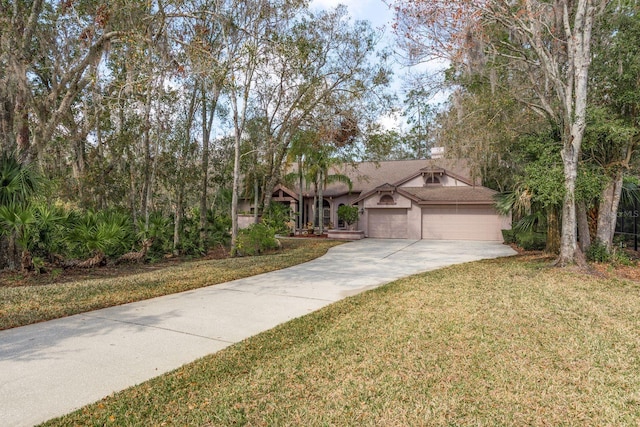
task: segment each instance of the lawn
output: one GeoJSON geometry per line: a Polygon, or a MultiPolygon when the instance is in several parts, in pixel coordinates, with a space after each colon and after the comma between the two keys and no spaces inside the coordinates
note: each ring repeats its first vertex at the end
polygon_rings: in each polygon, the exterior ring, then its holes
{"type": "Polygon", "coordinates": [[[103,308],[221,283],[280,269],[305,262],[323,255],[331,247],[341,242],[317,239],[284,239],[282,250],[276,253],[262,256],[205,260],[145,266],[115,267],[84,272],[82,280],[70,281],[63,277],[26,277],[4,278],[0,291],[0,330],[21,326],[103,308]],[[87,275],[94,278],[87,280],[87,275]]]}
{"type": "Polygon", "coordinates": [[[100,425],[136,426],[323,425],[373,425],[396,426],[423,425],[573,425],[578,426],[637,425],[640,415],[640,283],[550,268],[544,259],[515,257],[464,264],[407,278],[345,300],[251,338],[177,370],[114,395],[60,419],[49,421],[47,426],[100,425]]]}

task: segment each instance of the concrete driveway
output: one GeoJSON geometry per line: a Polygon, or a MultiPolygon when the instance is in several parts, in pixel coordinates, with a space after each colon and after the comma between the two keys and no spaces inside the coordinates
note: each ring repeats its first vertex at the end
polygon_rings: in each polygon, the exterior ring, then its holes
{"type": "Polygon", "coordinates": [[[324,257],[291,268],[196,290],[106,309],[0,332],[0,426],[29,426],[67,413],[110,394],[162,374],[289,320],[309,313],[346,297],[406,276],[453,264],[516,254],[510,247],[494,242],[385,240],[365,239],[332,248],[324,257]]]}

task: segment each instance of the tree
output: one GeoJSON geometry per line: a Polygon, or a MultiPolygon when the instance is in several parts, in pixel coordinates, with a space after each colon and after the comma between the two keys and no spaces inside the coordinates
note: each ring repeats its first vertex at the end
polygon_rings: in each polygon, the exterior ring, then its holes
{"type": "Polygon", "coordinates": [[[618,207],[623,189],[624,178],[632,167],[640,135],[640,86],[640,11],[636,2],[613,2],[607,11],[607,18],[598,30],[594,52],[594,62],[592,66],[591,86],[595,105],[590,110],[586,136],[585,159],[598,168],[606,179],[599,198],[597,232],[596,239],[611,252],[616,224],[618,207]]]}
{"type": "Polygon", "coordinates": [[[596,20],[608,4],[608,0],[557,0],[553,2],[526,0],[513,1],[499,0],[472,1],[468,0],[442,1],[411,0],[395,2],[398,14],[397,29],[413,58],[444,57],[463,67],[467,71],[481,68],[495,57],[506,59],[513,72],[523,73],[531,83],[531,97],[519,98],[522,102],[557,125],[561,136],[565,195],[563,200],[561,244],[557,265],[563,266],[580,260],[577,243],[575,189],[586,119],[588,75],[591,58],[592,34],[596,20]]]}
{"type": "Polygon", "coordinates": [[[385,68],[384,57],[376,65],[369,62],[375,51],[378,35],[367,22],[350,22],[346,8],[338,6],[335,10],[316,14],[305,11],[287,27],[276,33],[272,33],[272,47],[266,58],[270,67],[263,68],[257,76],[256,91],[256,109],[260,117],[265,117],[267,139],[264,151],[268,180],[265,186],[265,209],[270,203],[272,190],[282,178],[282,170],[294,137],[302,129],[318,130],[319,124],[336,120],[359,125],[364,114],[388,107],[388,101],[382,90],[388,85],[390,72],[385,68]]]}
{"type": "Polygon", "coordinates": [[[128,14],[136,15],[134,2],[89,3],[75,9],[69,2],[52,3],[41,0],[28,1],[0,2],[0,26],[4,29],[0,35],[0,60],[2,64],[0,98],[3,104],[2,125],[3,151],[18,151],[23,161],[32,162],[52,140],[59,126],[78,96],[91,83],[92,73],[86,72],[101,61],[103,54],[112,42],[124,36],[129,19],[122,18],[128,14]]]}

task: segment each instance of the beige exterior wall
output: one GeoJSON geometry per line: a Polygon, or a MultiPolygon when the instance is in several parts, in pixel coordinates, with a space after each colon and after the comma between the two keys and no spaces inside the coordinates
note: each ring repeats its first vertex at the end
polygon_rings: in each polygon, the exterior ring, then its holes
{"type": "Polygon", "coordinates": [[[407,211],[407,219],[408,223],[407,232],[407,238],[412,239],[418,240],[422,238],[422,211],[421,207],[414,203],[412,203],[412,207],[407,211]]]}
{"type": "Polygon", "coordinates": [[[247,213],[251,212],[253,205],[252,201],[246,200],[239,200],[238,203],[238,212],[247,213]]]}
{"type": "Polygon", "coordinates": [[[238,226],[241,230],[242,229],[249,227],[250,225],[255,223],[255,219],[254,215],[249,215],[239,214],[238,217],[238,226]]]}
{"type": "Polygon", "coordinates": [[[392,196],[395,204],[391,205],[379,204],[381,195],[375,194],[365,199],[364,203],[364,207],[368,209],[370,208],[379,209],[407,209],[411,208],[412,202],[411,200],[397,193],[395,193],[390,196],[392,196]]]}

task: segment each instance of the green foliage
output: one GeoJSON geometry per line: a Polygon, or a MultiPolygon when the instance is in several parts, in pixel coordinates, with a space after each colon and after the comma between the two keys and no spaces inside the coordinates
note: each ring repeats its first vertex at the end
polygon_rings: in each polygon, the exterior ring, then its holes
{"type": "Polygon", "coordinates": [[[524,167],[521,181],[531,192],[533,202],[544,208],[550,206],[557,206],[561,204],[564,198],[564,174],[560,150],[561,144],[559,136],[555,131],[527,135],[520,138],[519,143],[522,147],[518,160],[524,167]]]}
{"type": "Polygon", "coordinates": [[[153,243],[149,251],[149,255],[153,258],[157,258],[162,255],[172,251],[173,239],[173,223],[171,218],[165,215],[160,211],[154,211],[149,214],[149,223],[148,228],[145,232],[144,221],[143,217],[138,219],[138,230],[142,230],[138,234],[137,239],[141,241],[149,238],[153,238],[153,243]]]}
{"type": "Polygon", "coordinates": [[[39,186],[40,178],[38,174],[29,166],[20,163],[14,155],[3,154],[0,158],[0,205],[18,205],[23,206],[29,203],[31,199],[37,192],[39,186]]]}
{"type": "Polygon", "coordinates": [[[281,203],[274,202],[270,204],[269,208],[264,212],[261,220],[264,225],[274,230],[276,234],[289,234],[290,229],[288,224],[291,220],[290,208],[281,203]]]}
{"type": "Polygon", "coordinates": [[[588,261],[602,263],[611,263],[615,265],[633,265],[634,263],[625,251],[621,248],[613,247],[611,251],[608,250],[606,245],[598,240],[591,245],[585,254],[588,261]]]}
{"type": "Polygon", "coordinates": [[[359,215],[358,214],[358,206],[343,205],[338,207],[337,215],[339,219],[343,221],[348,225],[354,224],[358,219],[359,215]]]}
{"type": "Polygon", "coordinates": [[[0,220],[1,232],[4,234],[13,234],[22,249],[26,249],[30,238],[30,226],[35,223],[35,218],[33,208],[30,206],[22,206],[12,202],[7,205],[0,206],[0,220]]]}
{"type": "Polygon", "coordinates": [[[199,226],[199,221],[200,217],[199,208],[193,208],[188,211],[181,220],[180,241],[180,246],[178,249],[179,253],[190,256],[195,255],[203,255],[203,248],[200,243],[199,226]]]}
{"type": "Polygon", "coordinates": [[[606,245],[599,241],[593,242],[585,254],[588,261],[605,263],[611,261],[612,255],[607,249],[606,245]]]}
{"type": "Polygon", "coordinates": [[[209,247],[217,245],[229,246],[231,237],[230,232],[232,224],[231,216],[217,214],[210,209],[207,213],[207,227],[208,245],[209,247]]]}
{"type": "Polygon", "coordinates": [[[532,231],[525,231],[521,232],[516,232],[515,237],[516,242],[519,246],[525,250],[544,250],[546,246],[546,234],[532,231]]]}
{"type": "Polygon", "coordinates": [[[130,218],[126,214],[116,211],[87,211],[73,214],[70,223],[69,240],[71,253],[78,258],[85,258],[94,255],[99,251],[110,257],[115,257],[127,252],[134,243],[134,235],[130,218]]]}
{"type": "Polygon", "coordinates": [[[247,228],[240,230],[238,234],[236,245],[239,255],[249,256],[253,256],[261,254],[267,251],[276,249],[280,246],[278,241],[275,237],[275,230],[272,228],[262,223],[253,224],[247,228]]]}
{"type": "Polygon", "coordinates": [[[505,244],[509,244],[516,243],[515,232],[513,229],[502,229],[501,232],[502,232],[503,240],[505,244]]]}
{"type": "Polygon", "coordinates": [[[35,215],[36,219],[35,230],[29,249],[35,254],[47,258],[54,254],[62,254],[66,253],[66,247],[68,240],[69,215],[62,207],[40,203],[35,205],[35,215]]]}

